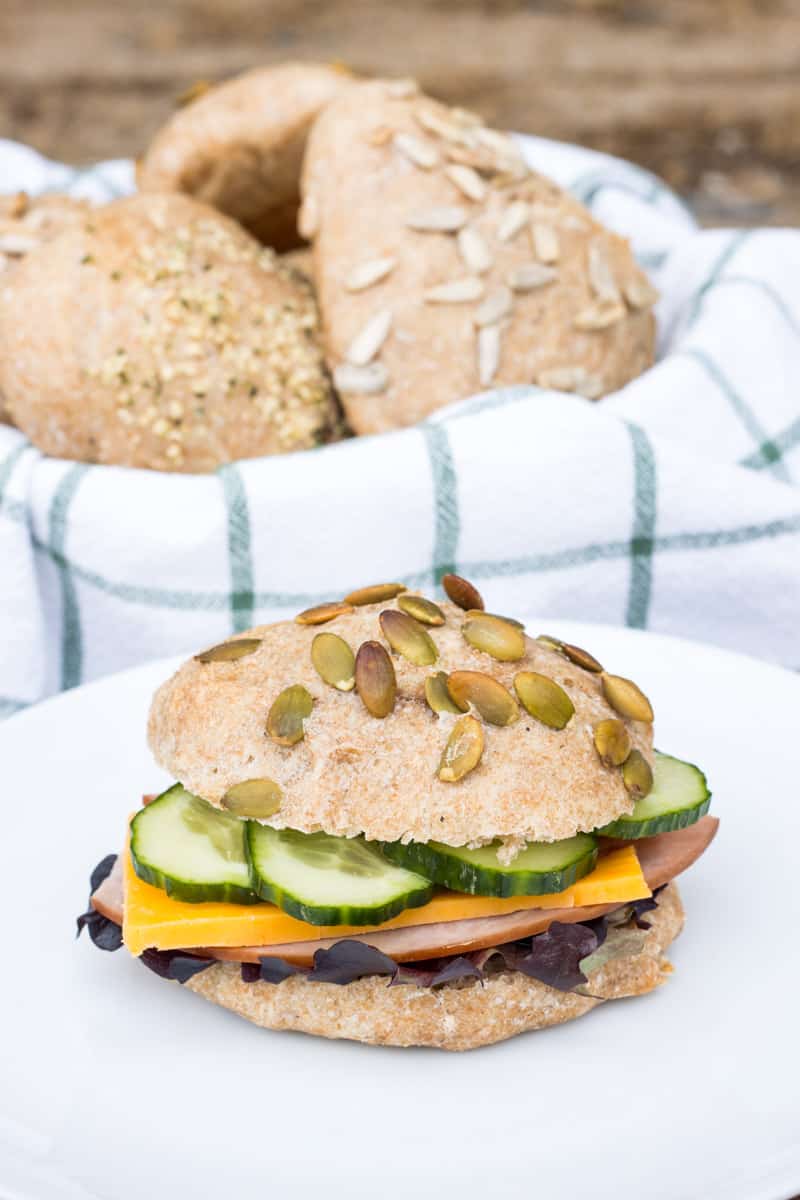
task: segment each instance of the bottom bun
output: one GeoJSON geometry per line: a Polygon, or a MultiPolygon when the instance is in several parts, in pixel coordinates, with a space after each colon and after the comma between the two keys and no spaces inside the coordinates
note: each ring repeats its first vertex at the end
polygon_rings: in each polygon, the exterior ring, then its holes
{"type": "Polygon", "coordinates": [[[293,1030],[329,1038],[342,1038],[380,1045],[433,1047],[450,1050],[463,1050],[485,1046],[527,1031],[545,1028],[582,1016],[604,1001],[645,994],[662,984],[673,969],[663,953],[683,927],[684,913],[677,887],[673,882],[660,894],[658,908],[646,915],[651,926],[636,952],[612,959],[588,976],[591,996],[559,991],[519,972],[501,971],[484,981],[470,980],[429,988],[412,985],[389,986],[383,977],[369,977],[344,985],[312,981],[294,975],[281,983],[243,982],[237,964],[220,963],[192,977],[184,986],[262,1027],[277,1030],[293,1030]]]}

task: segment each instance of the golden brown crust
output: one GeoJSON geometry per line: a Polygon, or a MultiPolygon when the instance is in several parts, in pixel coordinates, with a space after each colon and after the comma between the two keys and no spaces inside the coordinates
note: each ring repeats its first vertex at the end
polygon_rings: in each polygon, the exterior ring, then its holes
{"type": "MultiPolygon", "coordinates": [[[[322,683],[311,662],[310,647],[319,629],[340,634],[355,652],[363,642],[374,639],[386,645],[378,618],[383,609],[396,607],[395,601],[360,608],[316,628],[285,621],[243,634],[263,639],[257,651],[234,662],[202,663],[192,658],[155,694],[149,720],[149,743],[157,760],[191,791],[218,805],[229,787],[248,778],[270,778],[280,783],[285,797],[272,825],[378,840],[437,840],[453,845],[502,839],[550,841],[595,828],[632,809],[618,770],[603,767],[593,744],[592,725],[614,714],[603,697],[599,679],[541,643],[527,638],[524,659],[504,664],[471,647],[462,636],[463,612],[444,602],[447,624],[429,631],[440,656],[434,667],[417,667],[398,655],[393,657],[399,694],[394,711],[383,720],[370,716],[356,691],[344,693],[322,683]],[[526,715],[508,727],[485,726],[486,748],[480,765],[457,783],[440,782],[435,772],[455,716],[433,714],[424,697],[424,682],[431,672],[470,669],[491,674],[511,689],[517,671],[534,669],[556,680],[572,698],[576,713],[563,731],[552,730],[526,715]],[[306,687],[315,701],[302,741],[288,748],[275,744],[265,733],[266,716],[277,694],[295,683],[306,687]]],[[[630,728],[635,745],[651,758],[652,727],[633,722],[630,728]]]]}
{"type": "Polygon", "coordinates": [[[263,982],[243,983],[238,965],[219,964],[194,976],[185,986],[263,1028],[299,1031],[329,1038],[341,1038],[382,1045],[427,1046],[450,1050],[464,1050],[489,1045],[527,1031],[546,1028],[579,1017],[605,1001],[646,994],[664,982],[672,970],[664,952],[683,927],[684,914],[676,884],[671,884],[660,896],[658,909],[648,915],[651,929],[631,953],[614,959],[588,975],[587,995],[558,991],[518,972],[503,971],[488,978],[485,984],[473,980],[432,989],[409,985],[388,986],[386,978],[370,977],[345,985],[309,982],[296,976],[276,985],[263,982]]]}
{"type": "Polygon", "coordinates": [[[600,226],[585,208],[550,181],[527,171],[509,141],[487,146],[483,142],[501,137],[423,96],[398,98],[392,85],[380,80],[354,86],[323,110],[310,133],[302,180],[301,229],[314,239],[315,278],[329,363],[334,372],[344,364],[354,338],[376,314],[391,313],[391,329],[374,360],[374,370],[387,375],[371,394],[354,391],[352,371],[337,373],[337,383],[351,427],[360,434],[381,432],[416,422],[435,409],[491,386],[533,382],[597,398],[620,387],[653,363],[654,337],[651,291],[625,240],[600,226]],[[462,209],[473,243],[477,234],[489,256],[488,270],[470,266],[454,233],[415,232],[407,223],[439,205],[462,209]],[[482,296],[463,303],[426,302],[425,293],[440,284],[469,277],[482,296]],[[478,333],[475,323],[481,302],[502,288],[512,308],[478,333]],[[390,272],[370,287],[350,291],[352,272],[382,259],[395,262],[390,272]],[[475,162],[479,188],[486,187],[485,199],[470,199],[446,172],[475,162]],[[553,272],[554,281],[528,290],[507,290],[513,272],[529,268],[553,272]],[[527,216],[516,235],[502,241],[499,230],[514,205],[528,204],[527,216]],[[467,145],[421,126],[420,112],[455,130],[467,145]],[[436,158],[433,166],[416,166],[394,139],[413,139],[411,151],[436,158]],[[609,318],[607,328],[590,327],[609,318]]]}
{"type": "Polygon", "coordinates": [[[319,110],[350,83],[349,74],[336,67],[314,63],[288,63],[252,70],[211,89],[172,116],[158,132],[138,166],[137,177],[141,191],[175,191],[190,194],[238,220],[266,244],[281,250],[299,244],[296,222],[299,199],[299,177],[308,129],[319,110]]]}
{"type": "MultiPolygon", "coordinates": [[[[8,195],[0,195],[0,277],[5,272],[10,271],[32,250],[55,237],[63,230],[77,224],[85,215],[90,207],[87,201],[56,193],[33,198],[23,191],[8,195]]],[[[0,394],[0,421],[11,423],[12,418],[0,394]]]]}
{"type": "Polygon", "coordinates": [[[231,220],[197,201],[178,195],[135,196],[93,211],[84,221],[28,255],[0,285],[0,385],[16,423],[46,454],[85,461],[182,471],[207,471],[232,460],[310,447],[324,438],[336,415],[316,336],[316,308],[309,288],[231,220]]]}

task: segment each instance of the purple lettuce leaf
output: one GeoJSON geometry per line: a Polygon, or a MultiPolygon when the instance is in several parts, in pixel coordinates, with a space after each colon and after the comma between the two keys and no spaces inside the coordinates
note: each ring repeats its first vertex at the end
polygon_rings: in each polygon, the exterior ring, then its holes
{"type": "Polygon", "coordinates": [[[397,964],[396,972],[391,981],[391,986],[410,984],[422,987],[434,987],[447,983],[469,978],[476,978],[483,980],[483,971],[477,963],[473,954],[433,960],[423,965],[415,965],[404,963],[397,964]]]}
{"type": "Polygon", "coordinates": [[[258,963],[243,963],[241,967],[242,980],[246,982],[254,982],[260,980],[273,984],[277,984],[296,974],[309,975],[309,968],[290,963],[285,960],[275,956],[265,956],[260,959],[258,963]]]}
{"type": "Polygon", "coordinates": [[[527,952],[519,955],[514,963],[515,969],[560,991],[569,991],[588,981],[580,969],[579,962],[594,952],[598,945],[597,933],[587,925],[567,923],[553,921],[546,931],[532,938],[527,952]]]}
{"type": "Polygon", "coordinates": [[[91,872],[89,902],[87,909],[76,918],[77,938],[86,927],[94,945],[101,950],[112,952],[118,950],[122,944],[122,931],[118,925],[95,910],[91,904],[91,897],[112,871],[117,858],[117,854],[111,854],[104,857],[91,872]]]}
{"type": "Polygon", "coordinates": [[[83,913],[79,915],[76,921],[77,929],[76,937],[79,937],[83,929],[87,929],[92,942],[99,949],[111,952],[118,950],[122,944],[122,930],[117,924],[90,907],[83,913]]]}
{"type": "Polygon", "coordinates": [[[309,981],[346,984],[368,975],[392,976],[396,974],[398,967],[395,961],[375,948],[364,943],[351,939],[343,939],[330,948],[317,950],[314,955],[314,964],[308,976],[309,981]]]}
{"type": "Polygon", "coordinates": [[[161,951],[153,949],[145,949],[140,957],[140,961],[148,968],[161,977],[178,982],[182,984],[186,982],[196,974],[214,965],[217,960],[204,958],[179,950],[161,951]]]}

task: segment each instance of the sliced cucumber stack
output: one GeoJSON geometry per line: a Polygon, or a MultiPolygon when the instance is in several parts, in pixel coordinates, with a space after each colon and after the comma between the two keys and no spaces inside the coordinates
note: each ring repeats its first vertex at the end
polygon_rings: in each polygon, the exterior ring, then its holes
{"type": "Polygon", "coordinates": [[[219,811],[176,784],[135,815],[131,823],[130,852],[135,873],[143,880],[160,888],[177,899],[190,902],[220,901],[247,904],[256,902],[258,898],[253,892],[245,849],[245,822],[219,811]]]}
{"type": "Polygon", "coordinates": [[[682,829],[696,822],[708,812],[711,797],[704,774],[695,766],[673,757],[656,752],[654,760],[654,783],[651,792],[645,797],[637,801],[631,813],[619,818],[597,832],[605,836],[628,839],[635,839],[682,829]]]}
{"type": "Polygon", "coordinates": [[[503,866],[497,858],[498,842],[478,849],[456,848],[436,842],[402,844],[398,842],[383,845],[383,852],[391,861],[418,872],[439,885],[459,892],[498,897],[560,893],[594,868],[598,851],[597,840],[590,834],[580,834],[574,837],[550,843],[529,843],[508,866],[503,866]]]}
{"type": "Polygon", "coordinates": [[[428,879],[389,863],[376,848],[357,838],[334,837],[323,833],[306,834],[291,830],[277,830],[251,821],[247,833],[247,849],[253,886],[261,898],[272,902],[294,917],[315,925],[379,925],[407,908],[423,905],[431,898],[432,888],[428,879]]]}

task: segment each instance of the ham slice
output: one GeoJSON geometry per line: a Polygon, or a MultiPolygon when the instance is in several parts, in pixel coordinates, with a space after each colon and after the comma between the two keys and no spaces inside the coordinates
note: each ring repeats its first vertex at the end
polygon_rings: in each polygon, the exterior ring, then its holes
{"type": "MultiPolygon", "coordinates": [[[[401,928],[357,936],[353,940],[365,941],[398,961],[418,961],[464,953],[512,941],[545,931],[553,921],[575,923],[593,919],[623,906],[612,904],[558,909],[529,909],[504,915],[401,928]]],[[[715,837],[719,822],[716,817],[707,816],[686,829],[639,840],[635,845],[643,873],[651,890],[666,884],[694,864],[715,837]]],[[[317,949],[331,947],[339,938],[250,947],[192,949],[193,954],[237,962],[257,962],[261,957],[276,956],[297,964],[310,965],[317,949]]],[[[122,868],[119,858],[113,870],[92,897],[92,907],[121,926],[123,915],[122,868]]]]}

